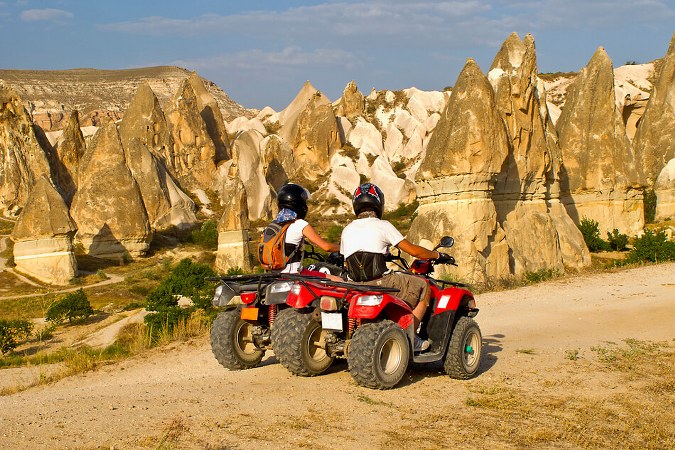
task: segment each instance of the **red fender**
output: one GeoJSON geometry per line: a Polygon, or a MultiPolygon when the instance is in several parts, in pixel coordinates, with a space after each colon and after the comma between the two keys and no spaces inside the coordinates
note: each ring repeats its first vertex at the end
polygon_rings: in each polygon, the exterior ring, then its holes
{"type": "Polygon", "coordinates": [[[474,298],[472,293],[466,289],[453,286],[440,291],[434,314],[439,314],[448,310],[453,311],[457,311],[463,298],[467,297],[472,301],[474,298]]]}
{"type": "MultiPolygon", "coordinates": [[[[373,320],[382,316],[387,318],[397,323],[404,329],[414,324],[412,311],[411,307],[404,301],[396,297],[386,293],[375,294],[382,297],[381,303],[374,305],[359,305],[357,300],[365,295],[357,295],[350,303],[348,314],[349,318],[364,320],[373,320]]],[[[372,293],[367,296],[375,296],[372,293]]]]}

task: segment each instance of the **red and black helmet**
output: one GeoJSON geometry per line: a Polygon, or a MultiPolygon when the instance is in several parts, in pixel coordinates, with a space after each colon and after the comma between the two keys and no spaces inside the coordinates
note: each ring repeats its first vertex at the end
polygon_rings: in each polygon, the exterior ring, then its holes
{"type": "Polygon", "coordinates": [[[364,183],[357,188],[353,194],[352,203],[354,211],[357,216],[363,211],[368,209],[373,211],[376,213],[377,217],[381,219],[384,208],[384,200],[385,202],[384,194],[379,187],[371,183],[364,183]]]}

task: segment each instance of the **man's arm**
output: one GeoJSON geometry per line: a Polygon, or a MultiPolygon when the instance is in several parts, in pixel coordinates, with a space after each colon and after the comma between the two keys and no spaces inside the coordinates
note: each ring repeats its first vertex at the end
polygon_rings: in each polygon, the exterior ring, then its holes
{"type": "Polygon", "coordinates": [[[404,239],[395,246],[402,251],[409,254],[414,257],[421,259],[435,259],[439,258],[440,254],[439,252],[430,250],[420,246],[412,243],[405,239],[404,239]]]}

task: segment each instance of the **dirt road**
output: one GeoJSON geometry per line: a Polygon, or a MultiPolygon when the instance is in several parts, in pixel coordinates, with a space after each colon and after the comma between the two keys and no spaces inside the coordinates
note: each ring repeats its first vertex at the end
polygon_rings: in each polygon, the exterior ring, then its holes
{"type": "MultiPolygon", "coordinates": [[[[399,388],[379,392],[356,386],[346,370],[346,363],[338,362],[327,374],[313,378],[294,378],[269,355],[259,368],[234,373],[221,368],[211,354],[207,338],[154,351],[149,354],[54,383],[0,398],[0,448],[262,448],[445,448],[453,445],[465,448],[524,448],[514,437],[523,425],[551,433],[551,448],[577,448],[579,441],[565,441],[574,425],[564,424],[556,435],[556,422],[531,415],[510,393],[571,409],[581,399],[594,399],[595,408],[617,395],[635,391],[638,381],[625,383],[615,374],[599,370],[591,347],[621,343],[625,338],[673,343],[675,336],[675,263],[615,272],[556,280],[525,288],[481,295],[476,299],[481,310],[476,319],[483,331],[485,357],[479,377],[468,381],[451,380],[435,367],[411,367],[399,388]],[[500,395],[495,415],[471,406],[471,397],[492,390],[500,395]]],[[[672,424],[671,406],[675,396],[672,391],[666,401],[664,420],[672,424]]],[[[535,433],[534,442],[547,442],[547,437],[535,433]]]]}

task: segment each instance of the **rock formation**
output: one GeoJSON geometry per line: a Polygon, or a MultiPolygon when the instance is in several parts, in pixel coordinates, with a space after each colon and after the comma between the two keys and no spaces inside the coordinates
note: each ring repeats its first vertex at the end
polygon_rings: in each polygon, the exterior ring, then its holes
{"type": "MultiPolygon", "coordinates": [[[[407,238],[413,242],[430,245],[437,242],[443,234],[455,236],[459,267],[455,273],[463,279],[478,282],[490,277],[506,277],[509,273],[508,248],[504,233],[497,221],[497,215],[491,194],[497,176],[508,154],[508,138],[501,118],[498,113],[493,88],[473,59],[468,59],[456,83],[446,107],[428,143],[426,155],[417,172],[418,214],[411,227],[407,238]]],[[[440,271],[449,270],[444,267],[440,271]]]]}
{"type": "Polygon", "coordinates": [[[192,73],[188,80],[196,96],[198,109],[205,124],[207,132],[214,144],[215,148],[215,164],[230,159],[229,140],[222,114],[215,99],[207,89],[205,85],[205,81],[196,73],[192,73]]]}
{"type": "Polygon", "coordinates": [[[99,129],[93,140],[91,145],[81,160],[78,183],[78,190],[74,197],[71,209],[71,215],[77,226],[76,242],[82,243],[87,254],[101,258],[119,260],[127,255],[133,257],[143,255],[147,252],[152,237],[152,233],[139,187],[126,164],[124,150],[115,124],[111,123],[99,129]]]}
{"type": "MultiPolygon", "coordinates": [[[[149,84],[165,110],[183,81],[190,77],[193,73],[181,67],[159,66],[119,70],[78,69],[51,71],[23,70],[8,70],[0,69],[0,81],[3,81],[20,95],[26,108],[32,116],[35,123],[47,132],[63,129],[72,111],[80,111],[80,126],[99,126],[110,121],[117,121],[121,119],[137,89],[142,84],[149,84]]],[[[252,117],[256,111],[248,110],[235,102],[219,87],[210,81],[205,81],[206,88],[211,96],[216,100],[222,116],[229,121],[241,116],[252,117]]]]}
{"type": "Polygon", "coordinates": [[[656,183],[667,164],[675,158],[675,34],[673,34],[667,53],[661,66],[659,75],[639,126],[634,141],[634,145],[637,153],[642,157],[644,173],[647,181],[647,185],[654,188],[657,196],[657,207],[659,217],[675,217],[675,210],[665,204],[673,204],[667,188],[668,183],[656,183]]]}
{"type": "Polygon", "coordinates": [[[293,179],[303,178],[309,180],[314,180],[326,174],[330,168],[330,158],[341,145],[336,117],[329,99],[308,82],[306,82],[294,100],[282,111],[278,115],[279,130],[278,135],[292,147],[297,170],[292,176],[293,179]]]}
{"type": "Polygon", "coordinates": [[[654,188],[657,198],[655,217],[656,222],[661,221],[673,220],[675,217],[675,158],[672,158],[662,170],[655,183],[654,188]]]}
{"type": "Polygon", "coordinates": [[[356,83],[352,80],[345,88],[342,96],[339,101],[336,111],[336,115],[345,117],[349,120],[352,120],[359,116],[363,116],[365,111],[365,99],[362,93],[358,89],[356,83]]]}
{"type": "MultiPolygon", "coordinates": [[[[260,148],[264,137],[257,132],[252,130],[243,133],[237,138],[232,147],[233,159],[219,166],[219,173],[229,173],[229,164],[236,164],[238,168],[236,172],[241,180],[245,189],[248,208],[248,215],[251,220],[256,220],[269,217],[272,200],[269,187],[266,179],[260,154],[260,148]]],[[[221,202],[229,202],[227,195],[221,186],[216,190],[221,192],[221,202]]],[[[230,176],[225,177],[219,176],[218,179],[224,179],[226,185],[230,176]]]]}
{"type": "Polygon", "coordinates": [[[58,138],[54,146],[54,153],[55,157],[52,166],[55,173],[55,182],[67,205],[71,204],[73,196],[77,190],[77,176],[79,163],[86,149],[85,140],[79,125],[79,115],[77,111],[73,111],[70,115],[62,134],[58,138]]]}
{"type": "Polygon", "coordinates": [[[40,177],[45,176],[50,177],[50,166],[45,152],[39,144],[30,116],[24,107],[17,93],[11,90],[0,86],[0,209],[10,213],[15,213],[25,204],[31,188],[40,177]]]}
{"type": "Polygon", "coordinates": [[[215,265],[217,271],[225,272],[229,269],[238,267],[246,271],[251,269],[250,255],[248,247],[248,230],[250,226],[248,215],[248,209],[246,191],[238,173],[238,168],[235,162],[229,165],[227,177],[221,194],[224,201],[224,212],[218,223],[218,247],[215,265]]]}
{"type": "Polygon", "coordinates": [[[185,80],[176,94],[167,114],[167,118],[171,124],[171,129],[173,144],[163,156],[166,168],[176,177],[183,188],[191,190],[196,189],[206,190],[210,187],[215,168],[216,147],[208,132],[207,127],[200,113],[199,102],[190,82],[185,80]]]}
{"type": "Polygon", "coordinates": [[[590,256],[580,232],[560,204],[559,191],[560,150],[555,139],[548,135],[552,128],[546,107],[539,99],[544,99],[546,95],[539,91],[534,40],[530,34],[522,41],[514,32],[505,42],[495,58],[488,74],[496,94],[497,104],[506,125],[510,142],[508,158],[497,179],[493,196],[499,222],[504,230],[510,250],[511,273],[518,274],[548,269],[554,269],[563,272],[566,267],[580,268],[590,263],[590,256]],[[536,240],[530,238],[534,233],[536,240]]]}
{"type": "Polygon", "coordinates": [[[565,168],[562,186],[564,191],[569,191],[572,195],[562,199],[570,215],[577,223],[585,217],[599,221],[601,234],[616,228],[623,234],[636,235],[642,230],[644,223],[642,191],[642,169],[627,137],[622,117],[616,106],[612,63],[604,49],[600,47],[570,87],[561,115],[556,124],[565,168]]]}
{"type": "Polygon", "coordinates": [[[14,242],[14,259],[17,271],[49,284],[66,285],[77,275],[77,265],[73,250],[72,241],[76,228],[69,215],[67,206],[61,196],[50,182],[46,176],[42,176],[34,186],[13,230],[11,237],[14,242]]]}
{"type": "Polygon", "coordinates": [[[149,221],[153,229],[160,230],[174,226],[180,229],[192,227],[197,221],[194,213],[195,207],[194,203],[185,193],[180,190],[167,172],[161,161],[154,155],[161,155],[173,145],[167,122],[156,97],[147,84],[142,84],[130,104],[119,126],[119,134],[125,154],[126,164],[138,185],[141,193],[149,221]]]}

